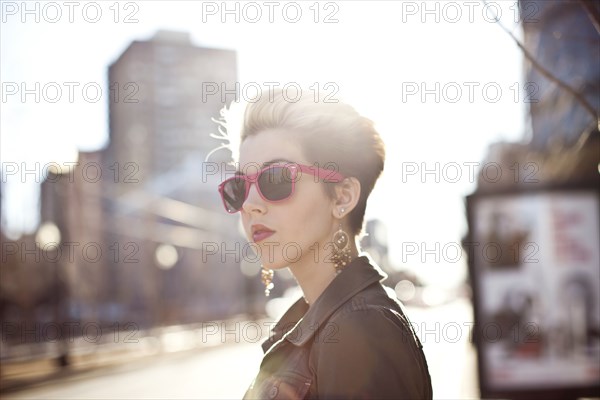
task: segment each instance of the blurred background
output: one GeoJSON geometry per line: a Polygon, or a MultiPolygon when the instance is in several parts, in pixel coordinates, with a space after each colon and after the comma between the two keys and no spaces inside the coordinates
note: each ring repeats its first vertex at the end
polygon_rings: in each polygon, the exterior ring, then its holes
{"type": "Polygon", "coordinates": [[[258,370],[262,354],[260,345],[277,319],[301,294],[289,272],[276,273],[270,298],[265,298],[257,261],[243,237],[238,218],[225,213],[215,187],[235,169],[225,167],[233,155],[217,140],[219,111],[237,101],[253,101],[259,89],[284,88],[292,99],[298,89],[348,102],[375,122],[388,148],[385,171],[369,200],[364,248],[389,276],[386,282],[403,302],[426,351],[436,398],[561,398],[600,397],[600,221],[599,214],[600,4],[584,1],[407,1],[223,2],[179,1],[51,2],[0,2],[1,164],[0,394],[10,398],[240,398],[258,370]]]}

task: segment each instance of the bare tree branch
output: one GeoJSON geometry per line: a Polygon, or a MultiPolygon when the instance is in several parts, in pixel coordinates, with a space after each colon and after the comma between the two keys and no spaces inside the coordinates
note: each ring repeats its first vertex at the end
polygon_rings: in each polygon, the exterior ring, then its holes
{"type": "MultiPolygon", "coordinates": [[[[538,70],[542,75],[572,95],[588,112],[597,122],[598,120],[598,116],[593,106],[588,102],[586,98],[568,84],[557,77],[551,72],[543,66],[535,58],[515,36],[513,33],[502,24],[497,16],[494,17],[499,26],[513,39],[516,44],[522,51],[526,59],[530,61],[534,68],[538,70]]],[[[481,1],[487,6],[486,0],[481,1]]]]}
{"type": "Polygon", "coordinates": [[[579,2],[585,10],[587,13],[592,23],[599,34],[600,34],[600,12],[594,5],[592,1],[588,0],[579,0],[579,2]]]}

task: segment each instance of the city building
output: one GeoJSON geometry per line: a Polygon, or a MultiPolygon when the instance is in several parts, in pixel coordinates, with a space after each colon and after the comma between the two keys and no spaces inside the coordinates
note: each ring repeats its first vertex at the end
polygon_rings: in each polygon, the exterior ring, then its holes
{"type": "Polygon", "coordinates": [[[103,178],[104,210],[110,217],[111,229],[106,230],[106,242],[118,248],[119,256],[110,260],[113,279],[111,302],[125,324],[128,315],[136,315],[141,325],[156,325],[191,322],[225,317],[246,311],[245,293],[246,279],[240,272],[241,250],[222,256],[222,249],[239,247],[242,241],[236,218],[229,218],[224,212],[216,189],[231,153],[218,151],[207,163],[206,156],[221,144],[209,136],[218,131],[214,119],[219,117],[221,108],[236,98],[237,69],[235,51],[194,46],[187,33],[160,31],[150,40],[133,42],[109,68],[110,104],[110,142],[104,153],[103,167],[111,169],[103,178]],[[215,94],[215,89],[227,91],[226,95],[215,94]]]}

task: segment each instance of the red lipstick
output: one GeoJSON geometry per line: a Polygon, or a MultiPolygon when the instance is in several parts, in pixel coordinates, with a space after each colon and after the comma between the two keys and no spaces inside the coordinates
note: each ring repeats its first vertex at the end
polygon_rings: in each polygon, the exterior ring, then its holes
{"type": "Polygon", "coordinates": [[[273,230],[261,224],[251,225],[252,238],[255,243],[263,240],[269,237],[275,233],[273,230]]]}

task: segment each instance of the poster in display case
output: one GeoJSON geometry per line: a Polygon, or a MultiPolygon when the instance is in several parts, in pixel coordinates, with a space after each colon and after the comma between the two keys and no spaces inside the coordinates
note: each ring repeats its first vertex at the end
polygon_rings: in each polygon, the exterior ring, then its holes
{"type": "Polygon", "coordinates": [[[481,195],[476,193],[467,198],[469,235],[463,244],[469,254],[469,272],[473,289],[475,317],[475,341],[477,346],[479,378],[482,398],[496,397],[517,398],[575,398],[585,396],[598,396],[600,392],[600,207],[598,191],[593,190],[548,191],[481,195]]]}

